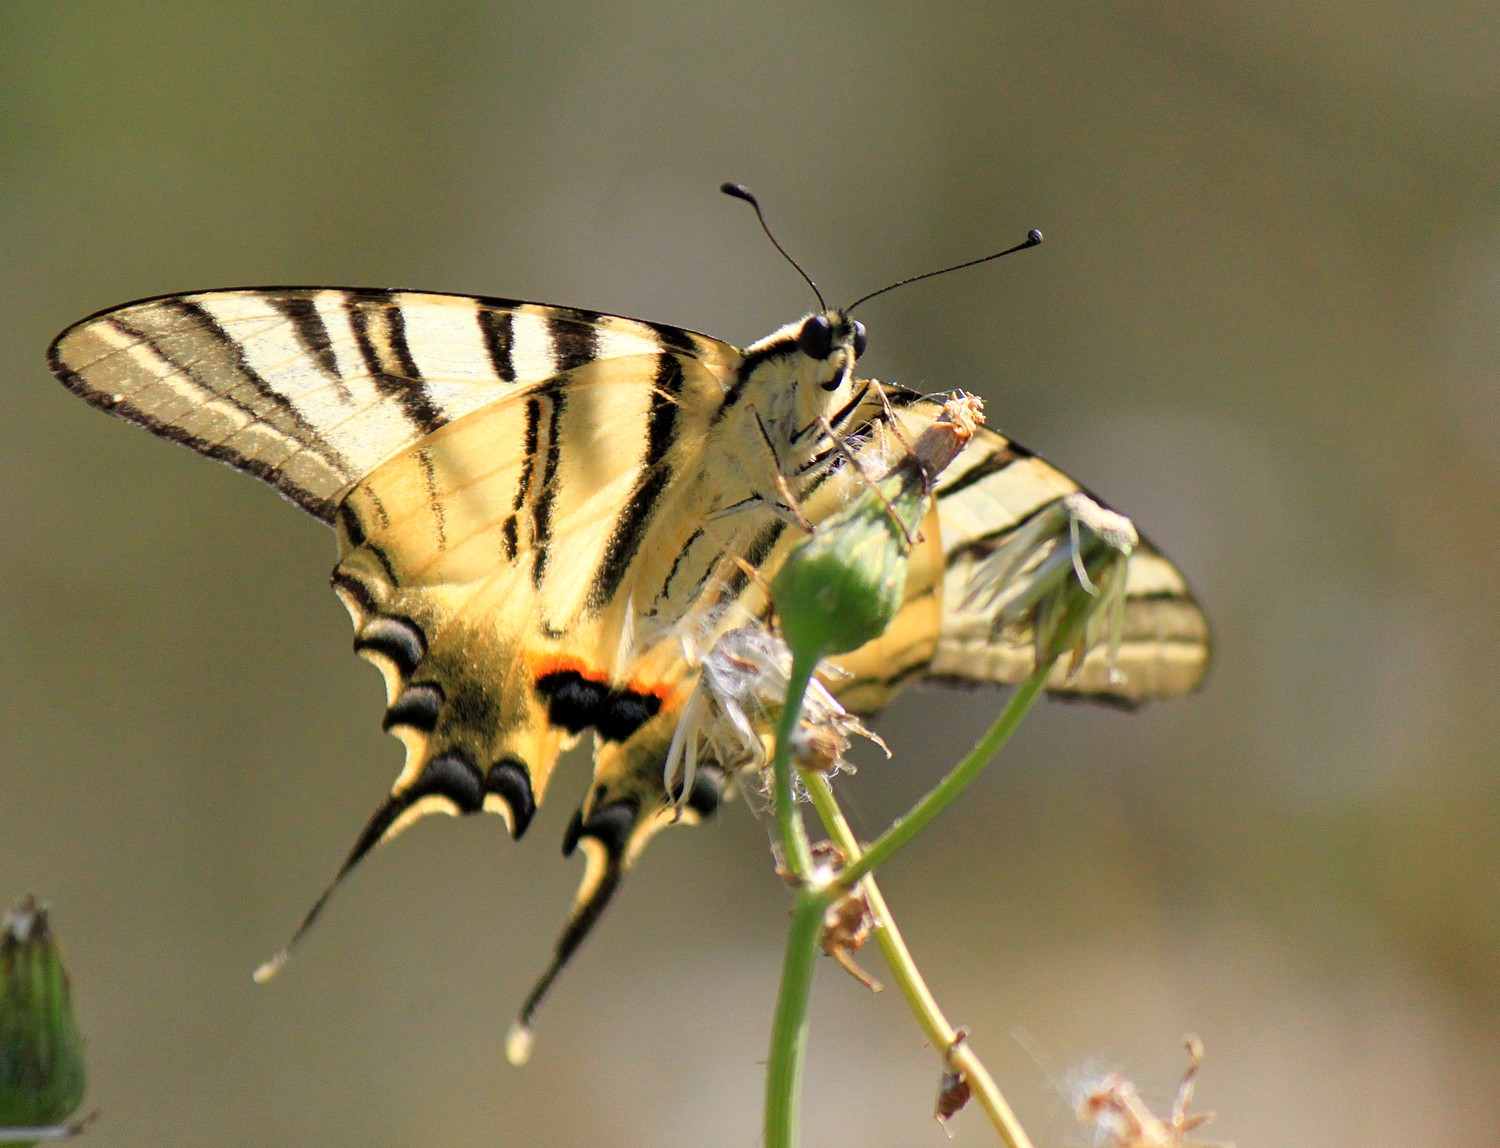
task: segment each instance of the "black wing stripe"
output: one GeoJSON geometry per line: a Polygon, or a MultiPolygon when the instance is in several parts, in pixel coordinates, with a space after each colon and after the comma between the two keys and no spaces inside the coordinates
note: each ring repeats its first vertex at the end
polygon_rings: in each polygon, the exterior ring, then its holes
{"type": "Polygon", "coordinates": [[[744,565],[737,564],[725,580],[723,600],[730,601],[739,597],[749,582],[750,576],[744,567],[758,569],[763,565],[788,525],[784,520],[774,519],[766,524],[750,542],[743,557],[744,565]]]}
{"type": "Polygon", "coordinates": [[[518,517],[530,493],[535,471],[540,438],[541,402],[535,397],[528,397],[525,406],[525,425],[521,466],[511,511],[502,522],[502,540],[508,558],[513,560],[517,557],[519,546],[518,517]]]}
{"type": "Polygon", "coordinates": [[[347,548],[352,550],[364,545],[369,538],[357,513],[347,498],[340,506],[337,513],[338,524],[342,528],[347,548]]]}
{"type": "Polygon", "coordinates": [[[559,387],[553,386],[546,389],[546,397],[550,405],[546,449],[538,482],[538,495],[533,508],[533,533],[532,542],[533,556],[532,579],[534,587],[540,589],[545,578],[552,533],[552,516],[558,492],[558,471],[560,460],[560,438],[561,422],[565,404],[564,393],[559,387]]]}
{"type": "Polygon", "coordinates": [[[357,605],[360,611],[360,616],[356,621],[357,625],[378,609],[378,603],[373,593],[362,581],[340,567],[336,567],[331,576],[330,581],[335,590],[347,596],[357,605]]]}
{"type": "Polygon", "coordinates": [[[492,371],[502,382],[511,383],[515,381],[515,367],[513,357],[513,318],[511,312],[493,310],[481,305],[475,311],[482,339],[492,371]]]}
{"type": "Polygon", "coordinates": [[[424,447],[418,447],[415,452],[414,456],[422,475],[423,482],[426,493],[426,504],[430,509],[433,519],[437,548],[440,552],[446,549],[448,545],[446,513],[444,503],[439,491],[436,468],[432,452],[424,447]]]}
{"type": "MultiPolygon", "coordinates": [[[[202,306],[190,299],[172,301],[169,310],[188,322],[197,326],[217,344],[223,356],[248,387],[270,407],[287,418],[295,429],[294,436],[299,449],[310,449],[328,459],[330,464],[347,474],[353,473],[353,468],[334,448],[320,437],[317,430],[291,401],[256,370],[246,357],[242,343],[225,329],[218,319],[202,306]]],[[[231,403],[248,414],[258,422],[269,425],[283,435],[287,433],[267,420],[264,412],[259,412],[218,390],[218,400],[231,403]]],[[[192,376],[190,365],[180,363],[176,364],[192,376]]],[[[158,346],[154,346],[160,355],[164,351],[158,346]]],[[[195,376],[194,384],[203,385],[195,376]]]]}
{"type": "Polygon", "coordinates": [[[562,374],[590,364],[597,361],[599,352],[598,331],[593,327],[570,317],[551,316],[546,323],[556,374],[562,374]]]}
{"type": "Polygon", "coordinates": [[[604,609],[613,599],[642,544],[658,502],[671,481],[674,473],[666,459],[676,440],[680,397],[684,383],[682,362],[673,354],[659,356],[647,421],[647,440],[641,471],[634,490],[616,521],[588,597],[591,609],[596,613],[604,609]]]}
{"type": "MultiPolygon", "coordinates": [[[[376,343],[370,320],[372,313],[384,313],[387,318],[387,336],[393,343],[398,337],[405,348],[404,323],[397,319],[399,308],[389,305],[388,295],[372,293],[351,294],[344,300],[344,308],[365,367],[378,392],[396,400],[397,407],[419,435],[426,435],[441,426],[442,420],[421,389],[415,372],[404,378],[387,373],[376,343]],[[384,300],[388,306],[379,308],[369,305],[384,300]]],[[[405,356],[410,360],[410,350],[406,347],[405,356]]],[[[392,348],[392,355],[399,359],[400,355],[392,348]]]]}
{"type": "Polygon", "coordinates": [[[655,600],[659,602],[670,596],[672,583],[683,561],[704,533],[704,527],[697,527],[684,544],[681,551],[674,560],[655,600]]]}
{"type": "Polygon", "coordinates": [[[1016,456],[1007,450],[996,452],[987,456],[975,465],[959,474],[951,481],[945,484],[940,481],[935,496],[941,501],[970,488],[990,477],[1005,472],[1016,460],[1016,456]]]}
{"type": "Polygon", "coordinates": [[[310,297],[273,297],[268,298],[270,306],[288,320],[303,351],[333,385],[340,399],[346,402],[352,401],[352,393],[340,372],[331,337],[317,305],[310,297]]]}
{"type": "Polygon", "coordinates": [[[991,554],[1003,540],[1057,504],[1060,498],[1051,498],[1042,502],[1025,514],[982,534],[970,536],[960,540],[946,552],[945,558],[950,563],[963,556],[971,555],[982,558],[991,554]]]}
{"type": "Polygon", "coordinates": [[[700,354],[700,350],[691,334],[681,329],[658,323],[642,322],[641,325],[650,330],[663,345],[670,350],[696,357],[700,354]]]}
{"type": "Polygon", "coordinates": [[[441,413],[431,402],[422,373],[416,362],[407,338],[404,312],[399,305],[392,305],[385,310],[388,343],[399,369],[399,375],[394,378],[386,375],[376,381],[380,389],[396,398],[412,423],[425,434],[435,431],[446,421],[441,413]]]}

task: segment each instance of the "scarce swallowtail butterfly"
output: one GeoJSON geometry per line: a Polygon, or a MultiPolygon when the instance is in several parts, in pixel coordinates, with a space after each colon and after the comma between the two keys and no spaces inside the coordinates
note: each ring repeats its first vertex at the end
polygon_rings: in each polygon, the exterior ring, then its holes
{"type": "MultiPolygon", "coordinates": [[[[564,836],[565,855],[582,846],[587,870],[551,965],[523,1009],[523,1022],[598,919],[627,869],[658,830],[712,815],[730,779],[714,762],[697,762],[689,792],[669,792],[663,769],[678,719],[699,675],[680,632],[693,618],[766,619],[765,585],[804,531],[849,498],[854,463],[892,437],[913,442],[943,407],[940,399],[857,376],[866,330],[844,310],[823,308],[742,349],[689,330],[584,310],[503,299],[398,290],[271,286],[169,295],[110,308],[68,327],[50,346],[49,364],[66,387],[94,406],[259,478],[336,532],[338,557],[331,584],[353,619],[355,650],[381,669],[388,697],[382,725],[405,744],[406,765],[301,928],[312,922],[335,885],[372,849],[426,814],[498,813],[514,838],[525,833],[562,751],[593,733],[593,779],[564,836]]],[[[847,674],[827,684],[849,711],[871,714],[908,681],[1013,684],[1033,668],[1032,645],[996,626],[967,590],[983,560],[1028,522],[1080,488],[1068,477],[1000,433],[982,427],[941,476],[911,564],[903,609],[884,636],[838,661],[847,674]]],[[[1131,705],[1196,689],[1208,669],[1207,622],[1180,573],[1144,539],[1129,560],[1123,631],[1108,664],[1101,649],[1054,676],[1053,693],[1131,705]]]]}

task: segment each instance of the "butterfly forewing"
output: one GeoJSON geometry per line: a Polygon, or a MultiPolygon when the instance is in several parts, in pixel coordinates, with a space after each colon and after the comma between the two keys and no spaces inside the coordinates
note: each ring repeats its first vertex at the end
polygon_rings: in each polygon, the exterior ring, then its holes
{"type": "Polygon", "coordinates": [[[738,357],[733,349],[688,332],[606,315],[504,300],[428,293],[322,288],[220,290],[147,300],[93,316],[63,332],[50,348],[51,365],[68,387],[95,405],[261,478],[327,523],[350,488],[381,462],[449,422],[586,363],[658,352],[667,344],[722,371],[738,357]]]}

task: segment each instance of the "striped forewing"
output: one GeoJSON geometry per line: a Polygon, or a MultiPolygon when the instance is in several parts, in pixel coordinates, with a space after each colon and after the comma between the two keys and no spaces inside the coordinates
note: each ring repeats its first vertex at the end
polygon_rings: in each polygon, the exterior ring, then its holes
{"type": "Polygon", "coordinates": [[[91,403],[262,479],[321,520],[331,524],[347,491],[382,462],[457,419],[592,362],[672,351],[693,357],[712,371],[732,371],[739,353],[722,343],[678,329],[608,315],[506,300],[426,293],[325,288],[264,288],[206,292],[147,300],[98,314],[63,331],[49,351],[50,363],[68,387],[91,403]]]}

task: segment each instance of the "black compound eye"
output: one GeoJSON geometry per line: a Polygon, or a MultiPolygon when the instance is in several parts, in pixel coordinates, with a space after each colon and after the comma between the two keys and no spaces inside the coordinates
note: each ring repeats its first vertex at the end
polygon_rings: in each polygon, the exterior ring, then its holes
{"type": "Polygon", "coordinates": [[[868,343],[866,329],[861,322],[855,321],[853,325],[853,346],[855,357],[858,358],[864,355],[868,343]]]}
{"type": "Polygon", "coordinates": [[[832,353],[833,345],[832,327],[824,315],[812,315],[803,324],[797,336],[798,349],[810,358],[821,361],[825,359],[832,353]]]}

